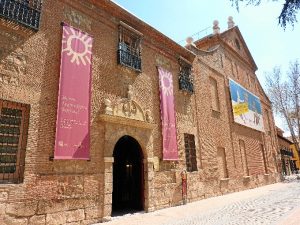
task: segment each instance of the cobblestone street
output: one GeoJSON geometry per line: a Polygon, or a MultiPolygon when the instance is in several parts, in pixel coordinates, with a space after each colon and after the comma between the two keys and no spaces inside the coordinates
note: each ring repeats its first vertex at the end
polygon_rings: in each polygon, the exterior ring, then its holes
{"type": "Polygon", "coordinates": [[[289,225],[300,225],[300,180],[293,180],[289,182],[280,183],[245,191],[207,199],[181,206],[169,208],[146,214],[140,213],[133,215],[126,215],[122,217],[114,217],[111,222],[105,223],[108,225],[136,225],[140,224],[147,225],[203,225],[252,225],[256,224],[271,225],[280,224],[289,225]]]}

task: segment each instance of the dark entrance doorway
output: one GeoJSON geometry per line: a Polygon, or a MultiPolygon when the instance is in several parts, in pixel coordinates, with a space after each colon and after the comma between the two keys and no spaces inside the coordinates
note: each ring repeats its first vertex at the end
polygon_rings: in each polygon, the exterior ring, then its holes
{"type": "Polygon", "coordinates": [[[113,170],[113,183],[112,206],[112,216],[125,214],[143,210],[144,200],[144,196],[143,159],[143,155],[142,150],[138,142],[133,138],[129,136],[124,136],[116,143],[113,154],[114,159],[113,170]]]}

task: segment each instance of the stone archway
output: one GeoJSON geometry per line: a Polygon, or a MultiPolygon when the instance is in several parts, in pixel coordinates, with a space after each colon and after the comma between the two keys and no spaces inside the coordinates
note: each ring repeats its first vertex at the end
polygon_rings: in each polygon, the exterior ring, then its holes
{"type": "Polygon", "coordinates": [[[116,143],[125,136],[129,136],[137,142],[142,156],[140,163],[141,163],[141,174],[142,176],[144,193],[141,199],[143,203],[141,208],[148,212],[153,210],[153,203],[150,201],[153,191],[153,139],[152,132],[155,127],[153,123],[153,119],[149,110],[144,110],[137,102],[132,99],[133,95],[132,87],[129,84],[128,91],[128,97],[114,102],[108,99],[105,99],[105,109],[104,114],[98,116],[98,120],[104,135],[104,179],[103,218],[108,221],[112,214],[113,196],[113,172],[115,157],[114,159],[116,143]]]}
{"type": "Polygon", "coordinates": [[[113,154],[114,159],[113,168],[113,182],[112,205],[112,215],[118,215],[138,211],[144,210],[144,177],[143,158],[144,158],[142,150],[137,140],[130,136],[126,135],[119,139],[115,146],[113,154]]]}
{"type": "Polygon", "coordinates": [[[103,186],[104,184],[103,212],[103,216],[104,220],[110,220],[112,213],[112,209],[113,199],[112,195],[113,191],[113,167],[115,159],[113,157],[116,144],[123,136],[129,136],[136,140],[140,146],[142,153],[143,157],[144,181],[144,200],[143,209],[148,212],[149,211],[153,211],[153,206],[150,200],[150,196],[152,196],[153,188],[153,138],[152,133],[154,125],[143,121],[139,121],[115,116],[109,115],[100,115],[99,118],[99,122],[104,132],[104,153],[104,179],[103,186]]]}

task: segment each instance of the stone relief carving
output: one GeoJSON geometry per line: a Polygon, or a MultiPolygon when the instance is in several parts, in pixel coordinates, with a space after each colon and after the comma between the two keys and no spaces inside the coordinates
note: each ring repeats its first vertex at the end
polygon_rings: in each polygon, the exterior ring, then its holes
{"type": "Polygon", "coordinates": [[[155,58],[156,62],[156,63],[158,66],[162,66],[170,70],[171,68],[171,64],[169,60],[164,57],[160,55],[156,54],[155,58]]]}
{"type": "Polygon", "coordinates": [[[19,84],[19,79],[15,77],[11,77],[3,74],[0,74],[0,83],[9,84],[14,86],[18,86],[19,84]]]}
{"type": "Polygon", "coordinates": [[[64,16],[71,24],[72,25],[80,26],[81,27],[88,31],[92,30],[91,29],[91,26],[92,22],[87,16],[80,12],[69,7],[65,7],[64,10],[64,16]]]}
{"type": "Polygon", "coordinates": [[[116,116],[133,119],[146,122],[152,122],[151,112],[148,110],[144,111],[138,103],[133,100],[132,101],[133,94],[133,90],[131,85],[129,85],[128,88],[128,93],[127,98],[124,98],[119,101],[115,104],[111,104],[113,103],[108,99],[105,99],[104,103],[105,105],[105,114],[110,115],[116,116]]]}
{"type": "Polygon", "coordinates": [[[16,49],[16,50],[12,52],[6,51],[5,56],[3,54],[0,60],[0,82],[5,84],[9,84],[17,86],[19,83],[19,76],[26,74],[26,70],[27,62],[26,56],[24,53],[23,49],[19,48],[16,49]]]}
{"type": "Polygon", "coordinates": [[[146,110],[145,114],[145,118],[147,122],[151,123],[153,120],[153,118],[152,118],[150,110],[146,110]]]}
{"type": "Polygon", "coordinates": [[[20,75],[24,75],[26,72],[26,66],[27,62],[26,57],[23,50],[20,48],[19,48],[12,52],[4,58],[1,60],[0,65],[1,72],[5,74],[20,75]]]}

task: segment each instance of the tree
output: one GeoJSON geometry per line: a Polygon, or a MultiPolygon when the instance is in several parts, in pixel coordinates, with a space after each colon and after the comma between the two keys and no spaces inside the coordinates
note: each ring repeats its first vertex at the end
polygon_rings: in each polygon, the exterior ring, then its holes
{"type": "MultiPolygon", "coordinates": [[[[300,0],[285,0],[283,6],[282,10],[278,18],[279,22],[280,25],[285,29],[287,24],[291,24],[293,27],[297,20],[296,15],[298,11],[300,8],[300,0]]],[[[239,6],[240,2],[244,2],[246,1],[246,5],[253,5],[258,6],[262,1],[263,0],[230,0],[235,7],[239,10],[239,6]]],[[[274,1],[279,1],[277,0],[271,0],[274,1]]]]}
{"type": "Polygon", "coordinates": [[[291,134],[292,139],[295,144],[297,150],[299,153],[299,146],[300,124],[300,66],[298,60],[290,63],[290,67],[287,73],[286,80],[283,80],[283,75],[279,67],[275,67],[272,72],[267,75],[266,79],[267,93],[272,103],[273,108],[275,112],[280,115],[284,119],[291,134]]]}

